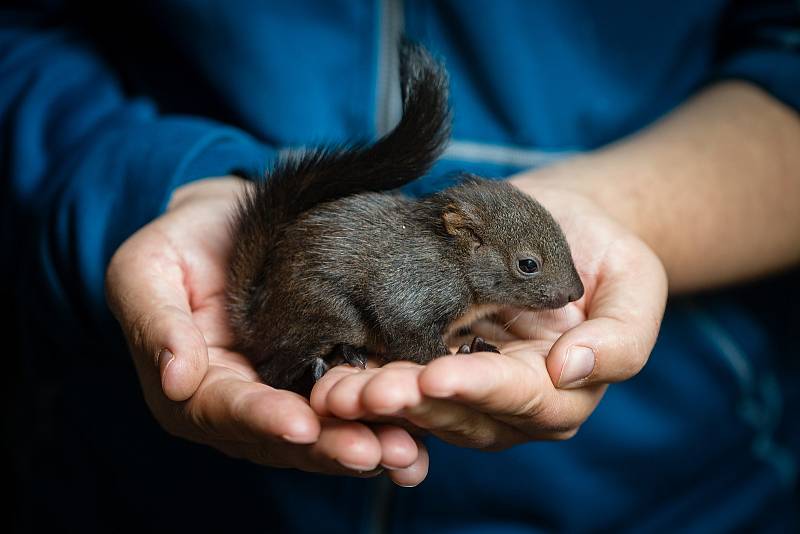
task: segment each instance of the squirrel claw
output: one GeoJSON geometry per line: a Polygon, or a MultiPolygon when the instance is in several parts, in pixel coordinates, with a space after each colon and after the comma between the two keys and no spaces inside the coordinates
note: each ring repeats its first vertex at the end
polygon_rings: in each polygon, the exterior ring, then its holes
{"type": "Polygon", "coordinates": [[[487,352],[500,353],[499,349],[495,346],[486,342],[483,338],[476,336],[473,340],[469,348],[470,353],[479,352],[487,352]]]}
{"type": "Polygon", "coordinates": [[[364,348],[360,349],[347,345],[342,345],[342,356],[345,362],[346,363],[354,367],[358,367],[365,370],[367,363],[367,354],[364,348]]]}
{"type": "Polygon", "coordinates": [[[315,382],[319,380],[325,373],[328,370],[329,366],[326,361],[322,358],[316,358],[313,363],[312,372],[313,378],[315,382]]]}

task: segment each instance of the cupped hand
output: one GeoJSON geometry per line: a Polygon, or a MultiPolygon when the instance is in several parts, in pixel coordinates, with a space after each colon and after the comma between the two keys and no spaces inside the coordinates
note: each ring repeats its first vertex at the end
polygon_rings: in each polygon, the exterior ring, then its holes
{"type": "Polygon", "coordinates": [[[523,179],[516,184],[531,193],[550,210],[564,229],[585,288],[585,296],[560,310],[534,312],[509,309],[493,320],[483,320],[473,326],[473,331],[500,346],[502,354],[484,353],[444,356],[424,366],[398,361],[381,367],[359,370],[338,366],[327,373],[312,391],[311,404],[319,414],[348,420],[391,421],[404,420],[456,445],[486,449],[500,449],[535,439],[564,439],[572,436],[595,409],[609,383],[629,379],[645,365],[657,336],[667,297],[667,282],[663,266],[653,252],[631,232],[618,224],[586,197],[553,187],[535,190],[523,179]]]}
{"type": "Polygon", "coordinates": [[[293,467],[306,471],[357,476],[373,476],[386,467],[390,478],[400,485],[416,485],[426,477],[428,457],[424,446],[402,429],[391,425],[372,425],[316,415],[304,397],[287,391],[273,389],[259,381],[256,372],[244,356],[233,351],[224,304],[225,268],[231,245],[227,219],[236,199],[248,183],[233,176],[196,181],[176,190],[166,213],[137,232],[118,249],[109,266],[106,279],[107,300],[126,336],[148,406],[162,427],[173,435],[215,447],[229,455],[276,467],[293,467]]]}

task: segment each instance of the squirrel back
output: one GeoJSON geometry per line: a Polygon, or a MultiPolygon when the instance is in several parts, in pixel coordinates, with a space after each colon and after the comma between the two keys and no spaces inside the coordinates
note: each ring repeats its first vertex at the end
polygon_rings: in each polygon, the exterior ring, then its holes
{"type": "Polygon", "coordinates": [[[401,45],[401,75],[403,98],[403,112],[401,120],[392,131],[372,144],[357,144],[331,148],[317,148],[292,155],[277,163],[264,179],[255,180],[254,187],[241,199],[234,222],[241,232],[251,227],[263,237],[264,230],[278,231],[281,225],[293,221],[302,213],[319,204],[363,192],[379,192],[398,188],[417,179],[426,173],[442,153],[449,139],[451,118],[448,103],[448,79],[444,70],[422,46],[403,41],[401,45]]]}
{"type": "MultiPolygon", "coordinates": [[[[401,77],[403,84],[403,116],[394,131],[370,145],[362,144],[310,151],[279,163],[263,180],[257,182],[240,202],[233,221],[233,247],[227,281],[227,307],[237,350],[246,355],[264,382],[274,387],[307,393],[329,367],[343,361],[363,368],[369,355],[385,361],[404,359],[423,364],[450,352],[443,337],[479,312],[506,306],[534,309],[557,308],[581,297],[584,288],[575,269],[565,237],[551,215],[534,200],[508,184],[472,178],[426,199],[415,200],[385,193],[423,176],[441,154],[449,136],[450,116],[447,100],[447,76],[423,48],[404,43],[401,48],[401,77]]],[[[477,338],[466,350],[497,350],[477,338]]]]}
{"type": "Polygon", "coordinates": [[[392,131],[372,144],[363,143],[332,148],[313,149],[282,159],[265,177],[254,180],[253,186],[240,199],[232,220],[234,247],[231,257],[228,282],[230,300],[240,305],[250,301],[250,294],[236,294],[263,282],[264,268],[278,243],[284,227],[294,221],[304,212],[320,204],[363,192],[380,192],[398,188],[423,176],[441,155],[449,139],[451,118],[448,102],[448,78],[442,66],[420,45],[403,41],[400,46],[403,111],[401,120],[392,131]]]}

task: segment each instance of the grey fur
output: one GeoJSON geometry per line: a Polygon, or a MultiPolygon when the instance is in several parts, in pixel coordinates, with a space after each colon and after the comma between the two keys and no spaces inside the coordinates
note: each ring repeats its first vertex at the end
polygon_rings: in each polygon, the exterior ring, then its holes
{"type": "Polygon", "coordinates": [[[449,352],[442,338],[447,329],[473,306],[488,304],[557,309],[584,293],[561,228],[541,205],[509,184],[472,177],[451,188],[420,200],[385,192],[422,176],[439,156],[449,136],[450,118],[447,102],[447,79],[441,67],[420,47],[403,44],[404,116],[395,130],[371,146],[359,145],[338,150],[319,150],[280,164],[242,200],[232,225],[234,242],[227,288],[228,307],[238,347],[251,359],[263,380],[272,386],[307,392],[310,383],[335,362],[344,361],[360,366],[369,352],[387,361],[401,359],[424,363],[449,352]],[[519,258],[536,258],[541,268],[534,276],[519,272],[519,258]]]}

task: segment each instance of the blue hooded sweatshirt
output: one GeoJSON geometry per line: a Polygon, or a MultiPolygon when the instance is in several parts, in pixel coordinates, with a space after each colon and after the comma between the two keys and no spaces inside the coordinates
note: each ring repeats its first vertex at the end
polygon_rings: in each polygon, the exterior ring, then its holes
{"type": "Polygon", "coordinates": [[[796,1],[584,0],[503,1],[185,0],[103,2],[43,0],[5,3],[0,10],[0,181],[2,188],[3,299],[15,319],[7,323],[6,424],[17,510],[24,527],[85,531],[190,531],[495,533],[617,531],[788,531],[797,528],[797,471],[800,365],[798,335],[800,290],[797,272],[744,287],[671,301],[651,361],[638,377],[612,387],[575,439],[561,443],[531,443],[498,453],[475,452],[428,439],[432,465],[428,479],[416,489],[395,488],[384,479],[358,480],[260,468],[164,435],[146,411],[124,343],[103,299],[103,275],[112,253],[128,236],[161,213],[174,187],[195,179],[266,166],[281,150],[374,137],[390,129],[400,114],[396,44],[400,34],[420,42],[444,60],[450,74],[454,122],[453,143],[430,175],[408,189],[418,195],[446,187],[456,169],[500,178],[608,144],[650,124],[708,84],[721,79],[748,79],[791,107],[800,109],[800,8],[796,1]]]}

